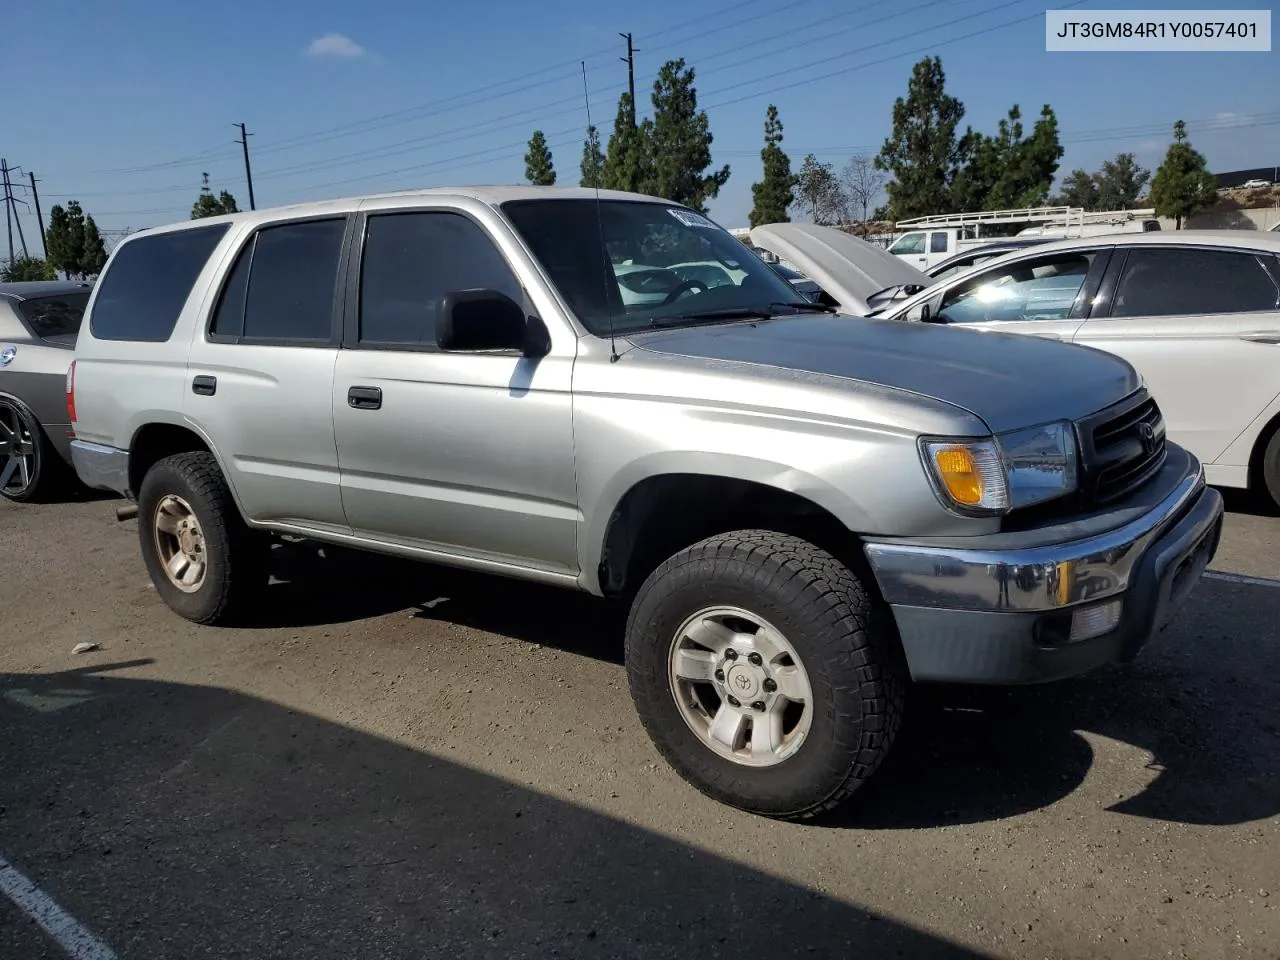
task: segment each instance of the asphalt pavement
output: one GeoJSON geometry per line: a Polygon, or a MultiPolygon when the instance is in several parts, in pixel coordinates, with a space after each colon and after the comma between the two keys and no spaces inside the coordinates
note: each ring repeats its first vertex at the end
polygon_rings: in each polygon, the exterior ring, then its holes
{"type": "Polygon", "coordinates": [[[1280,518],[1258,515],[1233,496],[1221,552],[1184,613],[1131,665],[1032,690],[913,690],[904,734],[884,769],[832,820],[795,826],[749,816],[703,798],[663,764],[634,717],[621,664],[621,622],[585,596],[420,565],[288,545],[277,548],[271,600],[259,623],[240,629],[197,628],[167,611],[151,588],[138,554],[136,522],[116,523],[114,499],[20,507],[0,502],[0,959],[267,958],[767,957],[1270,958],[1280,957],[1280,584],[1280,518]]]}

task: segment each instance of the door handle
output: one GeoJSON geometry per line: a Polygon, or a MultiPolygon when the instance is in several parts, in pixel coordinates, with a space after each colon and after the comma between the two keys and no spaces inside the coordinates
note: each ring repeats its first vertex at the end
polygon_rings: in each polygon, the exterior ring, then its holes
{"type": "Polygon", "coordinates": [[[1041,332],[1034,335],[1042,338],[1054,340],[1060,340],[1062,339],[1061,335],[1055,332],[1041,332]]]}
{"type": "Polygon", "coordinates": [[[1266,331],[1258,331],[1260,332],[1247,333],[1239,335],[1238,339],[1245,341],[1272,345],[1276,345],[1280,344],[1280,332],[1266,331]]]}
{"type": "Polygon", "coordinates": [[[382,402],[382,393],[381,388],[365,386],[351,386],[348,392],[348,403],[352,408],[361,409],[380,409],[382,402]]]}
{"type": "Polygon", "coordinates": [[[193,378],[192,385],[192,393],[204,396],[213,396],[216,392],[217,381],[216,377],[208,375],[198,375],[193,378]]]}

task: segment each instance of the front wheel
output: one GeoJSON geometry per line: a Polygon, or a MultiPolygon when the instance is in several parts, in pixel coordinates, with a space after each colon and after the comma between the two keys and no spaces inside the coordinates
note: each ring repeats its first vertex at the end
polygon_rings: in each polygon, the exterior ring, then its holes
{"type": "Polygon", "coordinates": [[[627,629],[626,658],[631,693],[644,727],[658,749],[682,777],[710,797],[750,812],[785,819],[804,819],[839,805],[872,774],[888,751],[901,723],[907,671],[889,619],[852,572],[828,553],[799,538],[763,531],[740,531],[703,540],[666,561],[642,585],[632,606],[627,629]]]}

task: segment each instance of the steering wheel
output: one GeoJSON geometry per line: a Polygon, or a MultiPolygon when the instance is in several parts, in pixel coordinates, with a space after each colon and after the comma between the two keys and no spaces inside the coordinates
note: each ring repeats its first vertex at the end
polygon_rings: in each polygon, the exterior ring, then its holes
{"type": "Polygon", "coordinates": [[[704,292],[709,288],[706,284],[698,280],[686,280],[669,292],[662,302],[662,305],[669,305],[675,302],[683,293],[696,291],[699,293],[704,292]]]}

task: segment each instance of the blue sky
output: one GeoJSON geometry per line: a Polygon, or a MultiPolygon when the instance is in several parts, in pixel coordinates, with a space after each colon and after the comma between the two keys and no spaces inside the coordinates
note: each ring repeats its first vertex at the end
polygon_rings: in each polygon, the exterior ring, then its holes
{"type": "MultiPolygon", "coordinates": [[[[794,166],[809,151],[839,166],[854,152],[876,153],[890,127],[892,102],[904,92],[912,64],[926,54],[941,55],[950,92],[966,104],[965,122],[989,132],[1015,101],[1032,118],[1046,102],[1057,111],[1066,151],[1061,173],[1130,150],[1152,169],[1162,157],[1173,121],[1181,117],[1214,171],[1280,163],[1280,53],[1046,54],[1040,0],[739,0],[665,0],[613,5],[573,0],[432,4],[377,0],[356,4],[322,0],[235,0],[203,6],[134,0],[106,4],[45,0],[6,9],[5,68],[11,82],[0,139],[0,156],[39,177],[42,207],[78,198],[104,229],[135,228],[186,218],[206,170],[215,189],[227,188],[248,208],[236,121],[248,123],[257,205],[452,183],[508,183],[522,180],[524,143],[536,127],[547,133],[562,182],[577,183],[584,118],[579,60],[586,58],[594,122],[608,130],[626,79],[620,30],[635,35],[639,99],[646,110],[652,80],[663,60],[683,56],[697,71],[699,102],[710,114],[715,163],[730,163],[733,174],[711,211],[726,226],[746,225],[767,104],[777,103],[794,166]],[[19,96],[14,77],[36,80],[19,96]]],[[[1128,9],[1165,7],[1128,0],[1128,9]]],[[[1082,9],[1121,6],[1093,0],[1082,9]]],[[[39,245],[29,216],[28,244],[39,245]]]]}

